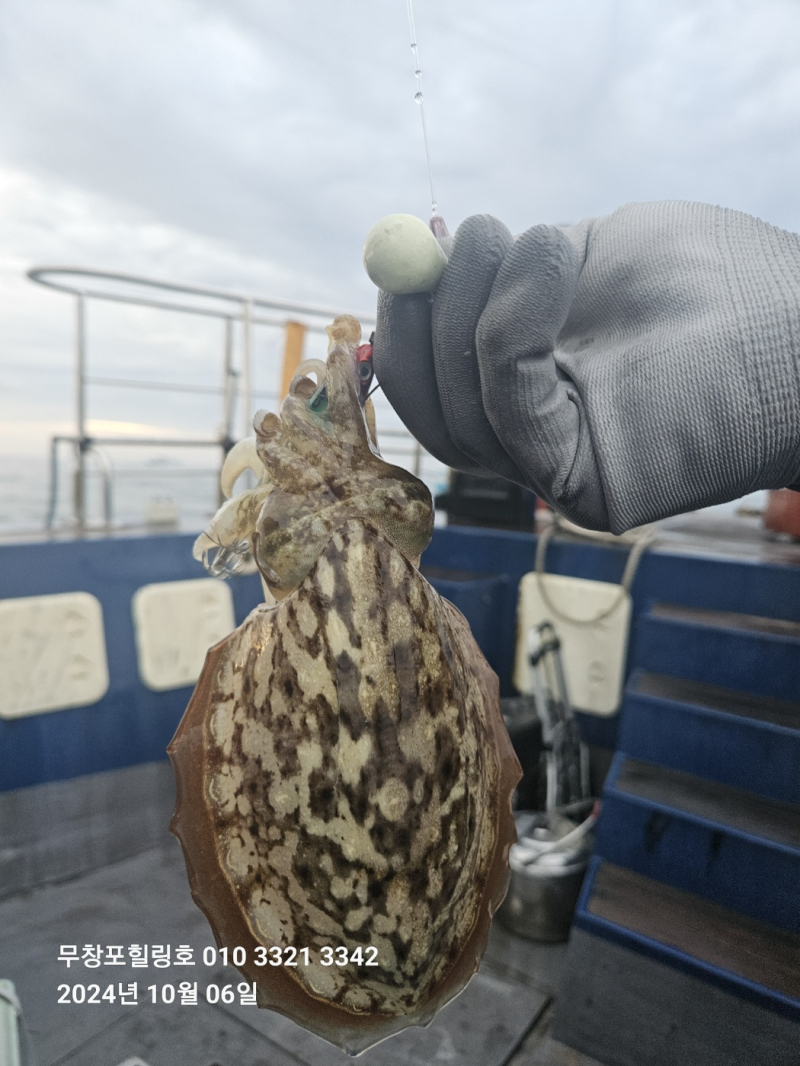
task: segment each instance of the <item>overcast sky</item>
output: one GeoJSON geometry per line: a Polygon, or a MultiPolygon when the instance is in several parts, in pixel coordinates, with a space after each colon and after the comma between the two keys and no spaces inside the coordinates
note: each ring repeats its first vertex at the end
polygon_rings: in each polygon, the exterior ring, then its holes
{"type": "MultiPolygon", "coordinates": [[[[361,245],[370,226],[386,212],[409,211],[427,218],[429,203],[405,0],[106,0],[6,0],[0,31],[0,375],[4,403],[0,453],[44,455],[50,431],[71,429],[71,300],[26,281],[27,267],[46,262],[123,269],[367,312],[374,307],[374,291],[361,266],[361,245]]],[[[567,222],[605,213],[628,201],[678,198],[720,203],[800,231],[800,5],[794,0],[483,0],[416,0],[415,9],[438,202],[452,230],[469,213],[491,211],[517,232],[539,221],[567,222]]],[[[219,328],[174,317],[104,308],[89,308],[92,373],[218,382],[219,328]]],[[[159,407],[153,395],[105,391],[92,393],[91,416],[163,427],[176,420],[183,429],[214,431],[212,411],[159,407]]],[[[262,383],[273,342],[260,340],[262,383]]]]}

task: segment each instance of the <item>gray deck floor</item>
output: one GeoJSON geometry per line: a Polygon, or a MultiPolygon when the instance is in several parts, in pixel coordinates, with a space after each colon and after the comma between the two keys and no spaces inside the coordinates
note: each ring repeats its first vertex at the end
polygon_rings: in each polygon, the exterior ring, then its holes
{"type": "MultiPolygon", "coordinates": [[[[202,992],[208,983],[235,985],[242,980],[236,970],[202,965],[203,948],[214,945],[206,920],[190,899],[183,860],[175,843],[63,883],[39,888],[0,902],[0,975],[15,982],[38,1066],[117,1066],[133,1059],[129,1066],[295,1066],[338,1066],[350,1061],[343,1053],[279,1015],[250,1006],[208,1004],[202,992]],[[188,944],[194,948],[195,967],[178,968],[87,967],[58,961],[61,944],[83,945],[188,944]],[[121,982],[138,984],[138,1003],[57,1004],[59,984],[99,984],[102,991],[121,982]],[[198,1005],[152,1004],[148,986],[171,984],[198,980],[198,1005]]],[[[411,1029],[364,1054],[358,1061],[369,1066],[591,1066],[594,1062],[550,1038],[554,999],[565,957],[565,945],[540,945],[512,936],[496,923],[484,964],[465,992],[440,1013],[428,1029],[411,1029]]]]}

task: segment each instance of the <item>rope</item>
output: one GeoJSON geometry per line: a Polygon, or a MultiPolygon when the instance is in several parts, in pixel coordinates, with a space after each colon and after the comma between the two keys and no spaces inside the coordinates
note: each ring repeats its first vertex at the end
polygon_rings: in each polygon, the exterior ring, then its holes
{"type": "Polygon", "coordinates": [[[546,606],[556,618],[576,626],[594,626],[614,613],[629,592],[643,554],[657,538],[654,526],[642,526],[619,537],[612,534],[583,529],[554,513],[553,522],[539,535],[535,563],[535,573],[540,594],[546,606]],[[609,544],[630,544],[630,550],[617,594],[609,605],[591,618],[585,619],[572,617],[553,602],[543,580],[547,548],[557,530],[571,533],[583,538],[609,544]]]}

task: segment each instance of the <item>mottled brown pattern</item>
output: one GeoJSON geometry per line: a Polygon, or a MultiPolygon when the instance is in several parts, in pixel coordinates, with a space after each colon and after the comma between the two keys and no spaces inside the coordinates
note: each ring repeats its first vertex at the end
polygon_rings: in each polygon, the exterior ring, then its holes
{"type": "Polygon", "coordinates": [[[318,558],[333,533],[353,517],[370,524],[409,558],[417,561],[431,537],[433,515],[430,494],[426,486],[406,470],[384,462],[370,438],[355,379],[352,347],[342,343],[332,350],[328,359],[326,405],[318,411],[310,408],[305,378],[297,378],[282,405],[280,420],[271,414],[255,419],[258,455],[269,473],[273,487],[259,513],[252,537],[255,558],[272,592],[281,598],[298,586],[318,558]]]}
{"type": "Polygon", "coordinates": [[[380,968],[323,970],[325,995],[345,1005],[400,1015],[425,999],[463,945],[477,918],[498,816],[498,758],[490,745],[483,694],[463,667],[462,638],[454,613],[395,548],[369,528],[353,521],[331,539],[320,560],[288,602],[255,611],[232,639],[207,721],[209,796],[217,819],[217,849],[258,941],[312,948],[311,973],[300,966],[297,977],[315,992],[320,968],[312,963],[322,945],[377,946],[380,968]],[[370,574],[373,584],[370,598],[358,594],[370,574]]]}
{"type": "Polygon", "coordinates": [[[260,1005],[279,1010],[353,1053],[409,1025],[424,1024],[469,981],[485,948],[490,920],[506,889],[508,848],[515,836],[509,801],[520,772],[500,716],[497,683],[461,615],[429,586],[415,567],[431,529],[430,497],[421,482],[383,462],[370,443],[355,391],[351,350],[342,343],[328,357],[328,408],[321,414],[309,411],[310,386],[299,384],[276,416],[258,419],[259,453],[274,481],[254,536],[256,558],[268,582],[283,599],[274,607],[261,606],[225,641],[212,650],[192,701],[170,749],[179,780],[179,804],[173,826],[184,846],[194,897],[208,916],[220,942],[250,949],[243,973],[258,984],[260,1005]],[[256,946],[309,949],[293,969],[253,966],[256,946]],[[322,966],[321,949],[377,949],[377,966],[322,966]]]}

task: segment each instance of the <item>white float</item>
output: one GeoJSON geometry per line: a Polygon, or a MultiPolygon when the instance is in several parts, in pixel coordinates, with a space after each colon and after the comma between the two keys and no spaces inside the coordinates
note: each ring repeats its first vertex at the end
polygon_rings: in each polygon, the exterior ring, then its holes
{"type": "Polygon", "coordinates": [[[398,295],[429,292],[436,287],[448,262],[447,256],[431,230],[421,219],[409,214],[393,214],[385,217],[373,226],[367,236],[364,247],[364,266],[372,282],[384,291],[398,295]]]}

